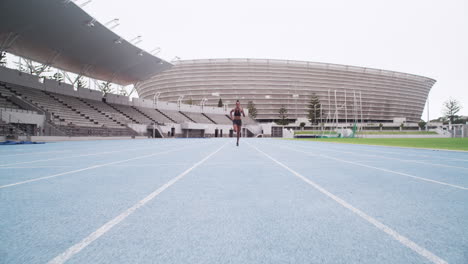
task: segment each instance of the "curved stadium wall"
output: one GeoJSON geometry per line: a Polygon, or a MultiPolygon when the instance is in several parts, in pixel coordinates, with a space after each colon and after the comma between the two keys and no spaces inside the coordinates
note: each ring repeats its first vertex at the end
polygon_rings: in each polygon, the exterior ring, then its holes
{"type": "Polygon", "coordinates": [[[352,66],[311,62],[279,60],[245,59],[210,59],[206,60],[188,60],[175,62],[172,68],[156,75],[149,79],[137,84],[136,89],[141,98],[153,100],[157,94],[160,101],[177,102],[182,95],[184,103],[190,100],[197,105],[206,97],[206,106],[217,106],[220,97],[230,108],[238,98],[245,108],[248,101],[253,101],[258,111],[256,119],[260,121],[269,121],[279,119],[279,109],[283,106],[288,110],[288,119],[306,118],[308,110],[307,106],[313,93],[319,97],[322,108],[322,119],[338,118],[340,122],[349,122],[357,118],[367,122],[391,122],[396,118],[406,118],[406,122],[419,122],[428,94],[435,81],[430,78],[410,74],[352,66]]]}

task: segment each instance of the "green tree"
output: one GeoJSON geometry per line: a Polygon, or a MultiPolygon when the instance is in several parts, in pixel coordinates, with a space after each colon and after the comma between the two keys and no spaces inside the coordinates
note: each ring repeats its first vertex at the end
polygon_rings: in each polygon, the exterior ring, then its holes
{"type": "Polygon", "coordinates": [[[320,115],[320,108],[321,106],[320,101],[318,97],[315,93],[313,93],[307,106],[308,108],[308,120],[314,125],[318,124],[321,118],[320,115]]]}
{"type": "Polygon", "coordinates": [[[287,115],[288,111],[285,107],[283,104],[279,110],[279,119],[276,123],[279,125],[288,125],[289,123],[288,117],[287,115]]]}
{"type": "Polygon", "coordinates": [[[128,91],[124,88],[126,87],[121,87],[118,92],[118,94],[124,96],[128,96],[128,91]]]}
{"type": "Polygon", "coordinates": [[[418,125],[420,129],[424,129],[427,123],[423,120],[420,120],[418,123],[418,125]]]}
{"type": "Polygon", "coordinates": [[[194,99],[190,98],[184,103],[188,105],[193,105],[193,100],[194,99]]]}
{"type": "Polygon", "coordinates": [[[452,124],[456,118],[458,118],[457,114],[462,108],[458,100],[450,98],[450,99],[444,102],[444,116],[448,119],[449,119],[452,124]]]}
{"type": "Polygon", "coordinates": [[[0,52],[0,66],[5,66],[7,62],[6,56],[6,52],[0,52]]]}
{"type": "Polygon", "coordinates": [[[110,93],[114,92],[113,91],[112,84],[109,82],[101,82],[98,86],[98,88],[104,95],[110,93]]]}
{"type": "Polygon", "coordinates": [[[303,122],[300,123],[301,130],[304,130],[305,125],[307,124],[303,122]]]}
{"type": "Polygon", "coordinates": [[[254,103],[252,102],[254,101],[249,101],[247,107],[247,108],[249,112],[249,116],[254,119],[257,117],[257,109],[254,103]]]}
{"type": "Polygon", "coordinates": [[[83,80],[83,76],[80,76],[77,81],[76,83],[76,87],[79,89],[83,88],[87,88],[86,85],[85,81],[83,80]]]}
{"type": "Polygon", "coordinates": [[[61,72],[57,72],[53,75],[52,79],[58,82],[62,82],[64,78],[63,74],[59,73],[61,72]]]}
{"type": "Polygon", "coordinates": [[[223,107],[223,102],[221,98],[220,98],[218,102],[218,107],[223,107]]]}
{"type": "Polygon", "coordinates": [[[19,62],[14,62],[14,63],[16,66],[18,71],[22,72],[26,72],[27,70],[24,64],[23,64],[19,62]]]}
{"type": "Polygon", "coordinates": [[[27,69],[31,75],[35,75],[40,77],[44,77],[44,74],[50,72],[50,65],[34,65],[30,60],[29,64],[26,64],[27,69]]]}
{"type": "Polygon", "coordinates": [[[383,128],[383,124],[381,122],[379,125],[379,129],[381,132],[383,128]]]}

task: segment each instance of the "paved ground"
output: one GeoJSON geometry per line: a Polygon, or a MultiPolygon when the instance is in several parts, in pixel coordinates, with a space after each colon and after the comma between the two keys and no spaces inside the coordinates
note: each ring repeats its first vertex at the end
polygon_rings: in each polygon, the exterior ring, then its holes
{"type": "Polygon", "coordinates": [[[165,140],[147,140],[70,142],[0,147],[0,263],[284,263],[468,263],[468,153],[268,139],[241,139],[241,147],[235,147],[233,139],[169,139],[165,140]]]}

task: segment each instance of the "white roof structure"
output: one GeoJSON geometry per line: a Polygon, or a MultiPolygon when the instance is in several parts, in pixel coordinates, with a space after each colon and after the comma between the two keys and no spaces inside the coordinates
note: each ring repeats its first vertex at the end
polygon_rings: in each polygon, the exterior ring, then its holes
{"type": "Polygon", "coordinates": [[[123,39],[96,20],[71,1],[57,0],[1,0],[0,5],[2,12],[0,19],[0,51],[4,51],[63,70],[81,75],[122,85],[134,84],[171,67],[172,64],[150,54],[123,39]]]}

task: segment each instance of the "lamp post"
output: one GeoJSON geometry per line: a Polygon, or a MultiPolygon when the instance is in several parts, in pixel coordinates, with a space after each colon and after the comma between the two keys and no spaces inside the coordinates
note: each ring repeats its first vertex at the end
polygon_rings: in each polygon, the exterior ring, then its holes
{"type": "Polygon", "coordinates": [[[141,37],[140,35],[136,37],[129,41],[131,43],[134,45],[136,45],[142,41],[142,35],[141,37]]]}
{"type": "Polygon", "coordinates": [[[298,117],[298,113],[297,115],[298,110],[297,103],[297,99],[299,98],[299,94],[293,94],[292,96],[295,100],[295,109],[296,107],[295,111],[296,121],[297,123],[298,117]]]}
{"type": "Polygon", "coordinates": [[[179,97],[177,101],[177,104],[180,111],[181,104],[184,97],[184,95],[183,95],[179,96],[179,97]]]}
{"type": "Polygon", "coordinates": [[[156,93],[155,94],[153,98],[153,102],[156,109],[157,108],[159,100],[160,94],[162,93],[158,92],[156,93]]]}
{"type": "Polygon", "coordinates": [[[208,100],[207,98],[203,98],[200,103],[202,111],[203,113],[204,107],[205,105],[208,100]]]}
{"type": "Polygon", "coordinates": [[[160,47],[156,47],[156,48],[150,51],[149,53],[153,55],[157,55],[161,50],[161,48],[160,47]]]}
{"type": "Polygon", "coordinates": [[[115,28],[120,25],[119,23],[119,19],[117,18],[114,19],[104,24],[104,26],[108,27],[110,30],[114,29],[115,28]],[[107,26],[111,26],[109,27],[107,26]],[[112,24],[114,25],[111,25],[112,24]]]}

